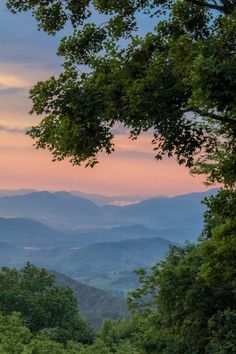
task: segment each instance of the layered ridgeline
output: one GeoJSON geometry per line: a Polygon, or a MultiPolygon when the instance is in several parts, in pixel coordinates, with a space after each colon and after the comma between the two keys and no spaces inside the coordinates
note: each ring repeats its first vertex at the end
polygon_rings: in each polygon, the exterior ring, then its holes
{"type": "Polygon", "coordinates": [[[47,192],[37,192],[14,196],[0,197],[0,240],[1,244],[0,255],[0,265],[21,267],[26,261],[30,261],[39,266],[61,272],[86,283],[119,294],[124,294],[137,287],[137,280],[133,271],[141,267],[145,268],[154,264],[165,256],[170,243],[182,243],[186,240],[195,241],[202,230],[202,214],[204,210],[201,200],[206,196],[215,192],[213,190],[205,193],[195,193],[171,198],[159,197],[122,207],[111,205],[99,206],[89,200],[64,192],[51,193],[47,192]]]}
{"type": "Polygon", "coordinates": [[[88,241],[89,245],[85,245],[86,234],[78,235],[56,231],[40,223],[33,221],[21,219],[0,219],[0,225],[4,226],[0,232],[0,239],[4,242],[0,252],[0,265],[4,265],[20,267],[28,260],[39,266],[58,271],[79,279],[86,283],[91,284],[118,294],[121,292],[126,294],[130,290],[137,287],[136,277],[132,270],[142,267],[148,267],[164,257],[169,245],[169,241],[154,236],[157,231],[138,226],[117,228],[111,231],[111,243],[108,239],[109,232],[106,229],[103,236],[97,229],[94,233],[88,233],[88,241]],[[128,239],[121,240],[126,236],[128,239]],[[8,246],[9,243],[15,246],[8,246]],[[141,237],[146,233],[146,237],[141,237]]]}
{"type": "Polygon", "coordinates": [[[96,204],[84,198],[73,196],[72,194],[64,192],[51,193],[47,192],[35,192],[24,195],[12,196],[0,198],[0,215],[4,217],[24,217],[43,222],[54,227],[62,227],[66,228],[81,227],[79,226],[94,224],[92,225],[100,224],[100,220],[102,219],[102,211],[96,204]]]}
{"type": "Polygon", "coordinates": [[[67,192],[35,192],[22,195],[0,197],[0,217],[11,218],[24,218],[31,219],[42,222],[57,229],[81,230],[81,228],[100,228],[130,225],[142,225],[159,231],[158,236],[168,239],[175,242],[180,242],[190,238],[195,241],[202,229],[203,212],[205,208],[200,202],[206,197],[218,191],[213,189],[207,192],[182,195],[170,198],[168,197],[159,197],[150,199],[126,206],[122,207],[111,205],[106,205],[101,207],[89,200],[72,194],[67,192]]]}
{"type": "MultiPolygon", "coordinates": [[[[139,202],[143,200],[149,199],[149,196],[139,195],[132,195],[110,196],[94,193],[87,193],[79,191],[70,191],[70,194],[84,198],[89,200],[95,203],[100,206],[106,205],[107,204],[122,205],[126,205],[139,202]]],[[[37,190],[31,189],[18,189],[14,190],[10,189],[0,189],[0,197],[11,196],[24,195],[37,192],[37,190]]]]}

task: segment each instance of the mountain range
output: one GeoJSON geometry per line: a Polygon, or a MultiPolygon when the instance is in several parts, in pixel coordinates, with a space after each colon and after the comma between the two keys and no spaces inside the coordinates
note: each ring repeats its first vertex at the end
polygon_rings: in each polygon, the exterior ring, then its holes
{"type": "MultiPolygon", "coordinates": [[[[70,191],[71,194],[77,196],[87,199],[95,203],[100,206],[107,205],[105,204],[115,205],[119,205],[121,206],[139,202],[146,199],[150,198],[150,196],[138,195],[109,196],[101,194],[93,193],[87,193],[79,191],[70,191]]],[[[9,196],[25,195],[27,194],[40,192],[34,189],[20,189],[14,190],[8,189],[0,189],[0,197],[9,196]]]]}
{"type": "Polygon", "coordinates": [[[24,195],[0,197],[0,217],[15,218],[24,218],[31,219],[42,222],[57,229],[76,230],[80,230],[84,228],[109,228],[117,226],[134,225],[139,224],[163,232],[163,236],[166,237],[166,230],[170,230],[170,234],[178,233],[183,233],[182,239],[171,236],[169,240],[182,242],[186,239],[195,240],[202,228],[203,213],[205,208],[200,202],[206,197],[216,192],[216,190],[212,190],[204,193],[194,193],[173,197],[160,197],[146,200],[132,205],[120,207],[111,205],[100,207],[94,203],[84,198],[73,195],[67,192],[35,192],[24,195]]]}
{"type": "Polygon", "coordinates": [[[204,197],[214,194],[218,190],[211,190],[204,193],[194,193],[173,197],[157,197],[126,206],[120,206],[108,205],[100,206],[85,198],[66,192],[32,192],[21,195],[0,197],[0,265],[6,265],[20,267],[28,260],[39,266],[58,271],[95,286],[114,292],[121,291],[125,293],[138,285],[133,270],[142,267],[148,267],[163,258],[171,243],[182,244],[186,240],[195,242],[202,229],[205,206],[200,203],[204,197]]]}

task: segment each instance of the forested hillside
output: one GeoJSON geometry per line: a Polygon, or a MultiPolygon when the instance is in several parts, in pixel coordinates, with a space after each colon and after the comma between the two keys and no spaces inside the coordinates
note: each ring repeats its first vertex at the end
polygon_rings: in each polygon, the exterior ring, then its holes
{"type": "Polygon", "coordinates": [[[56,275],[55,282],[55,286],[63,287],[67,287],[71,288],[76,299],[77,300],[78,308],[83,318],[90,323],[91,326],[97,330],[101,327],[105,319],[119,320],[124,319],[129,317],[128,308],[127,304],[125,299],[121,299],[117,297],[113,297],[104,291],[95,288],[74,280],[60,273],[52,272],[56,275]]]}

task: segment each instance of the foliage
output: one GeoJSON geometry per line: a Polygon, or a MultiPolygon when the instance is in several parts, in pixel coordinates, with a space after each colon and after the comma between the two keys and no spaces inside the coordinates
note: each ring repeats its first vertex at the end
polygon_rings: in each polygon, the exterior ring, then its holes
{"type": "Polygon", "coordinates": [[[1,354],[64,354],[68,353],[62,345],[51,340],[45,334],[40,336],[36,336],[32,334],[28,328],[24,325],[19,313],[14,312],[10,315],[0,316],[0,350],[1,354]]]}
{"type": "Polygon", "coordinates": [[[23,352],[23,354],[64,354],[69,353],[61,344],[51,340],[46,337],[38,338],[37,337],[33,339],[29,343],[25,348],[23,352]]]}
{"type": "Polygon", "coordinates": [[[73,341],[66,342],[66,347],[60,343],[49,338],[48,334],[43,334],[39,335],[31,333],[29,329],[23,323],[19,314],[13,313],[10,315],[0,315],[0,350],[1,354],[102,354],[110,354],[114,353],[119,354],[141,354],[130,342],[126,341],[121,342],[116,345],[115,342],[110,348],[105,342],[98,338],[94,343],[89,345],[79,344],[73,341]]]}
{"type": "Polygon", "coordinates": [[[55,286],[70,287],[73,291],[74,295],[77,301],[78,307],[81,314],[84,318],[91,326],[97,330],[100,328],[105,318],[110,318],[116,320],[129,317],[127,305],[125,299],[121,299],[117,297],[114,297],[105,291],[87,285],[74,280],[62,274],[58,273],[54,273],[56,277],[55,280],[55,286]]]}
{"type": "Polygon", "coordinates": [[[117,344],[121,341],[125,341],[126,340],[131,339],[134,329],[134,323],[133,319],[129,320],[113,321],[108,319],[104,321],[103,326],[99,334],[99,336],[102,340],[105,343],[111,347],[117,344]]]}
{"type": "Polygon", "coordinates": [[[236,340],[235,336],[236,330],[236,310],[226,310],[216,314],[209,322],[210,342],[207,348],[207,352],[216,354],[229,353],[235,353],[235,344],[236,340]]]}
{"type": "MultiPolygon", "coordinates": [[[[82,0],[49,0],[45,1],[33,0],[9,0],[5,2],[12,13],[31,10],[37,21],[39,28],[53,35],[69,22],[72,26],[73,32],[70,36],[63,38],[57,53],[65,58],[64,69],[58,78],[52,77],[45,81],[37,83],[30,93],[33,103],[32,113],[45,116],[39,125],[32,128],[29,133],[36,141],[36,147],[49,149],[52,153],[54,160],[68,158],[75,164],[85,163],[93,167],[97,162],[97,156],[100,151],[111,153],[114,149],[113,141],[114,129],[120,123],[129,130],[132,138],[137,138],[140,133],[151,129],[153,133],[153,143],[157,159],[161,159],[164,154],[171,156],[176,155],[178,162],[191,166],[196,155],[202,151],[203,155],[213,157],[223,139],[235,142],[236,130],[235,111],[236,67],[235,44],[236,22],[235,2],[231,0],[208,1],[204,0],[130,0],[126,1],[82,0]],[[140,13],[143,19],[154,23],[153,31],[141,36],[139,25],[140,13]],[[98,23],[93,20],[97,13],[104,19],[103,23],[98,23]]],[[[235,152],[232,156],[235,165],[235,152]]]]}
{"type": "Polygon", "coordinates": [[[31,338],[31,334],[29,329],[23,325],[18,314],[13,312],[10,316],[4,316],[0,315],[0,352],[3,354],[7,353],[10,354],[14,354],[23,353],[25,346],[29,342],[31,338]]]}
{"type": "MultiPolygon", "coordinates": [[[[207,178],[205,184],[210,185],[216,183],[221,183],[226,187],[230,189],[234,190],[236,183],[236,143],[235,139],[230,140],[227,134],[220,135],[222,140],[218,142],[216,150],[210,153],[200,156],[196,161],[191,171],[194,174],[204,174],[207,178]]],[[[215,133],[217,134],[218,129],[215,133]]]]}
{"type": "Polygon", "coordinates": [[[189,354],[212,353],[234,353],[236,346],[235,327],[236,297],[236,256],[236,192],[222,191],[218,195],[208,199],[207,204],[209,208],[205,216],[206,224],[199,245],[188,244],[183,248],[171,247],[166,259],[153,267],[151,275],[142,269],[139,273],[142,287],[133,293],[130,299],[131,308],[135,311],[141,312],[143,323],[142,329],[143,335],[139,333],[140,346],[144,348],[146,353],[184,353],[189,354]]]}
{"type": "Polygon", "coordinates": [[[50,338],[55,339],[61,342],[65,342],[71,339],[85,343],[92,341],[92,334],[91,330],[84,320],[79,316],[77,308],[76,300],[73,295],[72,290],[68,288],[58,288],[54,286],[54,276],[48,273],[43,269],[39,269],[28,263],[25,267],[20,270],[6,268],[2,268],[0,274],[0,312],[5,315],[15,312],[21,313],[24,324],[34,333],[47,333],[50,338]]]}

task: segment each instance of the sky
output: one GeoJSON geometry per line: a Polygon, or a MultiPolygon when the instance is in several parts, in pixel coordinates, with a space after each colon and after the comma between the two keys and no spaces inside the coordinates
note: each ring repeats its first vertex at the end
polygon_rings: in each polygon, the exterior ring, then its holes
{"type": "MultiPolygon", "coordinates": [[[[44,33],[37,31],[37,24],[30,14],[21,14],[13,15],[9,13],[0,4],[0,167],[0,189],[7,189],[30,188],[41,190],[78,190],[90,193],[99,193],[109,195],[120,195],[135,194],[152,196],[159,195],[174,195],[192,192],[203,191],[207,189],[203,184],[203,177],[192,177],[187,168],[178,166],[176,160],[166,158],[161,162],[155,160],[151,144],[151,134],[142,135],[137,141],[130,141],[127,133],[121,130],[115,138],[116,153],[110,155],[101,155],[99,164],[93,169],[80,166],[73,166],[67,161],[53,163],[49,152],[35,149],[31,138],[25,135],[26,128],[36,124],[39,119],[28,114],[32,105],[28,97],[28,91],[37,81],[45,79],[60,72],[61,60],[55,55],[60,36],[51,37],[44,33]]],[[[147,30],[150,24],[143,21],[143,31],[147,30]]]]}

